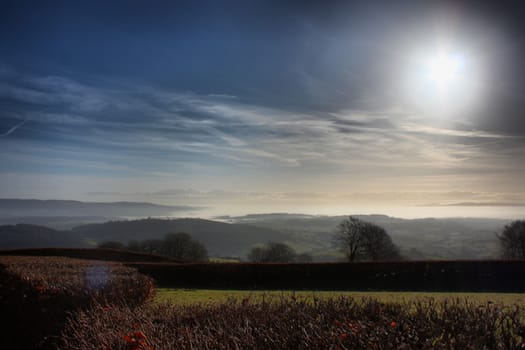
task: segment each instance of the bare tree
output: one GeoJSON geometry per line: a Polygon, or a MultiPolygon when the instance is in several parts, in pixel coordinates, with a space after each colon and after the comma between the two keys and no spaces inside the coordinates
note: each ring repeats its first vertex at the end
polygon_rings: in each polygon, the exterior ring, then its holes
{"type": "Polygon", "coordinates": [[[349,217],[341,222],[337,227],[334,237],[334,242],[345,255],[349,262],[364,260],[370,260],[374,261],[385,260],[397,260],[401,259],[399,249],[395,246],[390,237],[382,227],[376,225],[353,217],[349,217]]]}
{"type": "Polygon", "coordinates": [[[525,259],[525,220],[517,220],[505,226],[500,236],[498,236],[503,257],[509,259],[525,259]]]}

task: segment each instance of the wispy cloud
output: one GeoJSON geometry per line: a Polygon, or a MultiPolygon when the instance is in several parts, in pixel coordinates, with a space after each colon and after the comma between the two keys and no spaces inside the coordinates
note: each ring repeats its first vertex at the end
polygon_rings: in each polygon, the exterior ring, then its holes
{"type": "Polygon", "coordinates": [[[23,126],[27,121],[28,120],[25,120],[21,122],[20,123],[15,125],[9,129],[9,130],[2,134],[0,134],[0,137],[5,137],[9,135],[19,128],[23,126]]]}
{"type": "Polygon", "coordinates": [[[501,134],[487,132],[476,130],[458,130],[442,128],[438,128],[429,126],[412,124],[401,124],[400,126],[402,130],[415,133],[422,133],[434,135],[453,136],[457,137],[476,138],[490,138],[494,139],[507,138],[511,138],[512,136],[501,134]]]}
{"type": "Polygon", "coordinates": [[[10,154],[0,154],[0,159],[11,171],[22,165],[15,158],[25,159],[25,165],[34,164],[31,171],[41,171],[45,164],[67,171],[111,172],[139,177],[158,173],[160,177],[183,176],[203,184],[207,181],[227,181],[234,177],[245,186],[279,187],[288,184],[299,187],[315,181],[313,192],[323,189],[335,190],[336,186],[378,188],[391,186],[393,181],[408,183],[408,179],[417,179],[419,186],[433,187],[429,179],[443,187],[453,178],[464,178],[457,185],[468,183],[467,178],[483,173],[486,182],[496,169],[507,174],[518,173],[523,167],[515,160],[522,158],[525,148],[521,139],[500,133],[478,130],[464,126],[460,128],[436,126],[429,120],[404,112],[401,108],[381,109],[345,109],[337,112],[320,110],[300,111],[248,103],[239,97],[220,94],[200,94],[106,81],[88,84],[62,77],[41,77],[25,76],[19,80],[7,79],[0,87],[0,96],[7,102],[3,115],[8,116],[0,125],[8,129],[1,136],[14,145],[10,154]],[[24,136],[12,133],[27,122],[31,123],[24,136]],[[272,178],[262,185],[258,185],[258,178],[272,178]]]}

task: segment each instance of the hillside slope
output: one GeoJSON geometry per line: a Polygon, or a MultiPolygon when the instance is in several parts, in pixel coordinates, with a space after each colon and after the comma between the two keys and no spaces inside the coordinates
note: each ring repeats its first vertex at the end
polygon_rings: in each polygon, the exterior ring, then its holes
{"type": "Polygon", "coordinates": [[[126,243],[131,240],[159,239],[168,233],[186,232],[204,244],[212,256],[244,256],[252,246],[270,241],[286,241],[290,238],[287,234],[271,229],[243,224],[231,224],[201,219],[174,219],[170,220],[154,219],[144,219],[128,221],[115,221],[98,224],[92,224],[84,225],[73,228],[72,232],[79,236],[98,242],[110,240],[126,243]]]}
{"type": "Polygon", "coordinates": [[[82,247],[86,247],[86,245],[80,236],[70,231],[58,231],[47,227],[34,225],[22,224],[18,224],[16,225],[8,225],[0,226],[0,249],[38,248],[61,248],[82,247]]]}

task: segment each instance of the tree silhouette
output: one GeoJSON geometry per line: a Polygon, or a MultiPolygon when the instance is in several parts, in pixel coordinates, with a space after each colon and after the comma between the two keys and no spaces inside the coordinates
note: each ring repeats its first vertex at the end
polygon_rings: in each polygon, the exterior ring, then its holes
{"type": "Polygon", "coordinates": [[[498,236],[503,257],[509,259],[525,259],[525,220],[517,220],[505,226],[500,236],[498,236]]]}
{"type": "Polygon", "coordinates": [[[401,259],[399,250],[393,243],[390,237],[382,227],[350,216],[349,218],[344,220],[338,225],[334,238],[334,242],[345,255],[348,262],[361,261],[397,260],[401,259]]]}

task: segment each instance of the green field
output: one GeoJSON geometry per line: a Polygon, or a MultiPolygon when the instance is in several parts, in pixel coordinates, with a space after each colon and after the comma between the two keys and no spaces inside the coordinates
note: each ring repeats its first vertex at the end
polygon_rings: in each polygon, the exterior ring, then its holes
{"type": "Polygon", "coordinates": [[[383,302],[404,302],[416,300],[423,300],[431,298],[438,302],[445,300],[458,299],[482,305],[483,304],[491,303],[503,305],[518,305],[525,306],[525,294],[509,293],[442,293],[420,292],[373,292],[331,291],[259,291],[237,290],[218,290],[196,289],[177,289],[159,288],[157,290],[154,302],[158,303],[167,302],[179,305],[221,303],[231,299],[247,299],[253,302],[278,300],[284,297],[289,297],[294,296],[298,299],[302,299],[313,300],[313,298],[336,298],[339,296],[351,297],[360,299],[367,298],[373,298],[383,302]]]}

